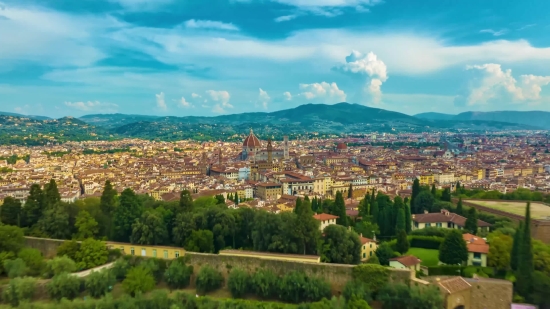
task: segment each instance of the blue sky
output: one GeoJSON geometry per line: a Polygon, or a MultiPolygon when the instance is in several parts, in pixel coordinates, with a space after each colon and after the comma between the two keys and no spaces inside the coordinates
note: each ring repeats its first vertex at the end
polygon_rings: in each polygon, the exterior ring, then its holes
{"type": "Polygon", "coordinates": [[[413,1],[403,0],[60,0],[0,0],[0,110],[57,117],[111,112],[163,115],[203,115],[280,110],[308,103],[335,103],[345,101],[412,114],[429,111],[451,113],[497,110],[550,110],[550,34],[550,1],[467,0],[457,1],[433,0],[413,1]]]}

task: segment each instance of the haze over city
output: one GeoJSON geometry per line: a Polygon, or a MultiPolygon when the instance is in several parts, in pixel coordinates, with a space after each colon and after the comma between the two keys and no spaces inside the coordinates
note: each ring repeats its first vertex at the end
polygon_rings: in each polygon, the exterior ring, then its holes
{"type": "Polygon", "coordinates": [[[497,6],[494,1],[463,1],[450,3],[432,0],[415,3],[407,1],[355,0],[218,0],[206,6],[200,1],[150,0],[83,0],[76,4],[67,1],[5,0],[0,3],[0,95],[3,99],[1,111],[43,115],[56,118],[96,113],[125,113],[155,115],[210,115],[286,109],[307,103],[326,103],[351,102],[411,114],[426,112],[460,113],[466,111],[511,110],[550,110],[550,38],[546,35],[550,30],[546,12],[550,11],[548,1],[512,2],[497,6]]]}

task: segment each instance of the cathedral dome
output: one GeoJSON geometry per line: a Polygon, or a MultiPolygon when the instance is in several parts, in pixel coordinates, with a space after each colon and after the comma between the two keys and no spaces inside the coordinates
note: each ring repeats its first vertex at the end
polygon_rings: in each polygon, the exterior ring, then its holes
{"type": "Polygon", "coordinates": [[[251,129],[248,137],[246,137],[243,143],[243,147],[250,148],[259,148],[261,147],[261,143],[259,139],[256,137],[251,129]]]}
{"type": "Polygon", "coordinates": [[[339,150],[343,150],[347,149],[347,145],[344,143],[338,143],[337,145],[337,149],[339,150]]]}

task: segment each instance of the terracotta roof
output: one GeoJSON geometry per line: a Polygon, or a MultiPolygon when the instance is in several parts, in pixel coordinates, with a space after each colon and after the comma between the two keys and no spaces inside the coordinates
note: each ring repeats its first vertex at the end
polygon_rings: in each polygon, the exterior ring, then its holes
{"type": "Polygon", "coordinates": [[[390,261],[396,261],[402,264],[407,267],[413,266],[418,264],[421,263],[421,260],[414,256],[410,255],[405,255],[407,256],[403,256],[395,258],[391,258],[390,261]]]}
{"type": "Polygon", "coordinates": [[[347,149],[347,145],[344,143],[338,143],[337,145],[337,149],[342,149],[340,150],[347,149]]]}
{"type": "Polygon", "coordinates": [[[447,293],[451,294],[455,293],[471,288],[471,285],[461,277],[454,277],[449,279],[443,280],[438,283],[440,287],[444,289],[447,293]]]}
{"type": "Polygon", "coordinates": [[[376,242],[372,239],[371,239],[364,237],[361,236],[360,239],[361,243],[364,244],[374,242],[376,242]]]}
{"type": "MultiPolygon", "coordinates": [[[[437,213],[417,214],[413,215],[413,221],[420,223],[430,223],[447,222],[451,222],[459,226],[463,227],[465,226],[466,218],[457,214],[453,213],[448,213],[448,215],[442,213],[437,213]]],[[[478,220],[478,227],[489,227],[493,225],[481,220],[478,220]]]]}
{"type": "Polygon", "coordinates": [[[313,216],[316,219],[320,221],[323,221],[335,219],[339,218],[339,216],[335,216],[330,214],[322,213],[321,214],[317,214],[313,216]]]}
{"type": "Polygon", "coordinates": [[[261,147],[261,143],[259,139],[256,137],[251,129],[248,137],[246,137],[243,143],[243,147],[253,148],[257,148],[261,147]]]}
{"type": "Polygon", "coordinates": [[[480,253],[484,254],[488,254],[489,250],[489,246],[484,239],[471,234],[463,234],[463,239],[467,242],[468,252],[480,253]]]}

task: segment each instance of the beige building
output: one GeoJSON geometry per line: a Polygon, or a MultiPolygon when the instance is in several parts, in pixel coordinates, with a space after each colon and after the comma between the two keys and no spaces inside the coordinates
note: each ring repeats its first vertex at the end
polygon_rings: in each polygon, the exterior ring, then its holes
{"type": "Polygon", "coordinates": [[[315,219],[320,221],[320,230],[322,231],[328,226],[334,224],[336,224],[336,219],[340,217],[324,213],[320,213],[322,214],[315,214],[314,217],[315,219]]]}
{"type": "Polygon", "coordinates": [[[439,183],[440,184],[451,184],[455,183],[455,177],[454,173],[438,173],[440,174],[435,174],[434,177],[435,182],[439,183]]]}
{"type": "Polygon", "coordinates": [[[275,200],[279,198],[282,194],[282,185],[278,183],[273,183],[269,182],[267,183],[261,183],[257,184],[257,188],[256,193],[257,197],[263,200],[275,200]]]}
{"type": "Polygon", "coordinates": [[[360,234],[360,240],[362,245],[361,252],[361,261],[366,261],[375,254],[376,251],[378,246],[375,239],[371,239],[364,237],[360,234]]]}
{"type": "Polygon", "coordinates": [[[487,257],[489,250],[489,246],[484,239],[468,233],[462,235],[467,244],[468,252],[468,258],[467,265],[479,266],[486,267],[487,265],[487,257]]]}
{"type": "MultiPolygon", "coordinates": [[[[465,225],[466,218],[457,214],[448,212],[450,211],[443,209],[442,208],[441,212],[435,213],[413,214],[412,217],[412,230],[423,229],[427,227],[446,228],[463,229],[465,225]]],[[[491,224],[478,219],[478,229],[481,231],[488,231],[491,224]]]]}
{"type": "Polygon", "coordinates": [[[410,255],[405,255],[407,256],[403,256],[390,259],[390,267],[398,269],[407,269],[411,270],[418,271],[420,270],[421,262],[421,260],[414,256],[410,255]]]}

